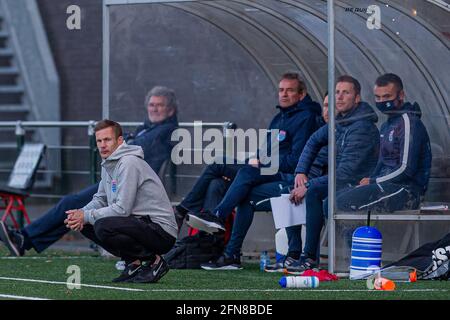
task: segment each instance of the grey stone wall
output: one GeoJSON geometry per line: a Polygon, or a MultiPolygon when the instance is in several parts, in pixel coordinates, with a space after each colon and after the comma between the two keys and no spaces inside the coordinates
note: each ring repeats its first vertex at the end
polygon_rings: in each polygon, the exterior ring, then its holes
{"type": "MultiPolygon", "coordinates": [[[[100,119],[102,114],[102,0],[79,0],[75,1],[67,0],[37,0],[39,8],[59,75],[61,86],[61,121],[69,121],[100,119]],[[66,12],[68,5],[77,4],[81,9],[81,30],[69,30],[66,25],[66,21],[69,16],[66,12]]],[[[72,170],[88,170],[88,153],[84,151],[62,151],[63,166],[72,170]]],[[[63,129],[62,141],[64,145],[88,145],[87,129],[63,129]]],[[[89,176],[64,175],[59,193],[72,192],[89,183],[89,176]]]]}

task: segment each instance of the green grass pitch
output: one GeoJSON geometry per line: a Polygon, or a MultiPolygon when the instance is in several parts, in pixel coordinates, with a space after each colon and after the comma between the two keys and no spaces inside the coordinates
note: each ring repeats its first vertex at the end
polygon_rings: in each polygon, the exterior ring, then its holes
{"type": "Polygon", "coordinates": [[[367,290],[365,281],[351,281],[345,278],[334,282],[321,282],[317,289],[282,289],[278,284],[281,274],[259,272],[258,264],[244,263],[244,270],[234,271],[172,270],[156,284],[135,284],[129,283],[115,284],[110,281],[120,273],[114,268],[117,260],[104,258],[94,254],[79,254],[49,251],[44,254],[32,254],[19,258],[8,257],[6,250],[0,248],[0,299],[36,298],[66,300],[138,299],[165,300],[195,300],[199,299],[230,300],[307,300],[311,299],[378,300],[405,300],[412,299],[421,300],[450,299],[450,281],[419,281],[415,283],[398,283],[394,292],[367,290]],[[67,282],[72,273],[66,273],[71,265],[79,266],[81,281],[81,289],[68,289],[67,282]]]}

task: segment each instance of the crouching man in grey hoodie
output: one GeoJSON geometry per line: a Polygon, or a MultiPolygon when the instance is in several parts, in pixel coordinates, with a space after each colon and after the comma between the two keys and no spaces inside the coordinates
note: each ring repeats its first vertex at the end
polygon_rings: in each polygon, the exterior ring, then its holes
{"type": "Polygon", "coordinates": [[[163,186],[157,175],[145,161],[143,151],[140,146],[127,145],[123,138],[121,126],[116,122],[109,120],[101,120],[95,127],[96,142],[102,159],[101,179],[98,190],[91,202],[81,209],[67,211],[66,227],[81,233],[111,253],[126,261],[126,267],[119,277],[115,278],[113,282],[155,283],[170,270],[168,265],[160,255],[170,251],[176,240],[177,234],[177,226],[175,218],[170,202],[163,186]]]}

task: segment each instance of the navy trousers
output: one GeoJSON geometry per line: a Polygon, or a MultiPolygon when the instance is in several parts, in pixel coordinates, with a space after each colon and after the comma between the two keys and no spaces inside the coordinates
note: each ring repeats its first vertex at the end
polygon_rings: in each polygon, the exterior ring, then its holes
{"type": "Polygon", "coordinates": [[[391,212],[399,210],[417,209],[420,204],[420,195],[416,192],[414,192],[407,186],[385,182],[381,184],[370,184],[368,185],[355,187],[339,193],[336,198],[337,209],[341,211],[360,211],[373,210],[383,212],[391,212]]]}
{"type": "Polygon", "coordinates": [[[202,209],[208,210],[212,212],[220,201],[222,200],[223,196],[240,169],[246,166],[245,164],[214,164],[206,166],[201,175],[197,180],[193,187],[180,204],[184,208],[193,212],[198,212],[202,209]],[[225,181],[222,177],[227,177],[230,181],[225,181]]]}
{"type": "Polygon", "coordinates": [[[225,220],[235,207],[247,198],[252,188],[261,184],[283,180],[282,174],[278,173],[274,175],[262,175],[260,169],[246,164],[213,164],[207,166],[201,175],[197,180],[192,189],[180,204],[183,207],[191,211],[197,212],[202,208],[208,207],[204,203],[211,183],[215,180],[224,178],[221,177],[227,177],[231,183],[226,185],[227,190],[221,202],[216,207],[209,210],[215,213],[218,212],[221,217],[225,220]]]}
{"type": "Polygon", "coordinates": [[[233,181],[222,200],[214,210],[221,217],[225,219],[232,213],[233,209],[244,201],[250,194],[250,192],[253,188],[262,184],[281,181],[283,180],[283,176],[280,172],[273,175],[261,175],[261,169],[248,165],[246,165],[238,171],[233,181]]]}
{"type": "MultiPolygon", "coordinates": [[[[288,192],[286,187],[292,184],[292,181],[281,180],[280,181],[262,184],[251,189],[248,197],[237,206],[236,215],[234,219],[232,231],[230,239],[225,249],[225,254],[228,256],[240,256],[243,242],[253,221],[255,211],[271,211],[270,201],[265,201],[257,206],[256,204],[261,201],[272,197],[276,197],[288,192]]],[[[293,250],[297,248],[294,244],[299,243],[301,253],[301,238],[299,233],[294,230],[291,238],[294,243],[290,243],[289,248],[293,250]]]]}
{"type": "Polygon", "coordinates": [[[316,260],[320,243],[320,235],[327,213],[327,209],[328,185],[318,185],[316,186],[311,186],[307,191],[305,196],[306,204],[306,235],[304,251],[304,256],[316,260]]]}

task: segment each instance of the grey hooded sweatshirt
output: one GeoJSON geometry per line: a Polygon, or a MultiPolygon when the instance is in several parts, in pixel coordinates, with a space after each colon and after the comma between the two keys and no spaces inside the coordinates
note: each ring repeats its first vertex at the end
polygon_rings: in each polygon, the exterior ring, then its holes
{"type": "Polygon", "coordinates": [[[178,230],[173,210],[166,192],[158,176],[144,160],[144,153],[140,146],[129,145],[124,142],[107,158],[102,161],[101,179],[97,193],[94,195],[92,201],[82,208],[84,212],[84,222],[93,225],[98,220],[105,217],[126,217],[132,215],[140,216],[148,215],[152,222],[159,224],[165,231],[176,238],[178,230]]]}

